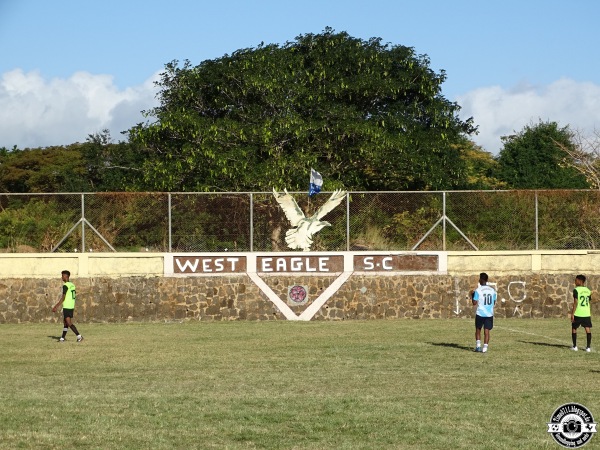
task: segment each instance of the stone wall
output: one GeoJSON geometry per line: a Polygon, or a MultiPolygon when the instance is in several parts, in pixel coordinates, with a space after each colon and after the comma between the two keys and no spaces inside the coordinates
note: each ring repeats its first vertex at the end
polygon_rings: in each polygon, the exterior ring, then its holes
{"type": "MultiPolygon", "coordinates": [[[[260,289],[244,274],[214,277],[150,277],[132,276],[118,277],[71,277],[76,286],[78,299],[75,314],[75,323],[96,322],[213,320],[286,320],[284,316],[260,289]]],[[[376,275],[352,275],[314,316],[313,320],[411,319],[473,317],[474,311],[467,297],[468,291],[476,286],[478,275],[376,275]]],[[[520,275],[508,274],[495,277],[490,272],[490,282],[497,285],[499,303],[496,310],[497,317],[514,317],[535,318],[560,317],[567,318],[572,304],[573,273],[558,274],[532,273],[520,275]]],[[[62,282],[56,277],[51,279],[45,278],[0,278],[0,323],[62,322],[62,314],[50,312],[61,294],[62,282]]],[[[292,285],[308,286],[308,302],[301,306],[289,306],[298,316],[335,280],[335,276],[298,276],[271,276],[262,278],[282,301],[289,305],[288,288],[292,285]]],[[[600,278],[589,274],[588,285],[593,292],[600,292],[600,278]]],[[[600,313],[596,299],[600,299],[600,294],[592,294],[592,315],[600,313]]]]}

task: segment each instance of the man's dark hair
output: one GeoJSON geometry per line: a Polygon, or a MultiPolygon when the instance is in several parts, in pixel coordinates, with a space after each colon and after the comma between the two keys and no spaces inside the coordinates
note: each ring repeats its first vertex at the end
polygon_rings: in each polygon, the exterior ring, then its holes
{"type": "Polygon", "coordinates": [[[487,282],[488,281],[488,277],[487,273],[480,273],[480,280],[487,282]]]}
{"type": "Polygon", "coordinates": [[[576,276],[576,280],[577,279],[583,282],[584,284],[586,280],[586,277],[584,275],[580,274],[576,276]]]}
{"type": "Polygon", "coordinates": [[[64,270],[60,273],[62,274],[66,274],[69,278],[70,276],[70,271],[66,270],[64,270]]]}

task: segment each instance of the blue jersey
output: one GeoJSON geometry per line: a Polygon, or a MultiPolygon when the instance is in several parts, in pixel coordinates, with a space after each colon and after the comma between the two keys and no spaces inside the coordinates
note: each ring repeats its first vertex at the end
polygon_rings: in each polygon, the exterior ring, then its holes
{"type": "Polygon", "coordinates": [[[481,317],[493,317],[493,312],[496,301],[497,295],[496,291],[490,286],[486,285],[480,286],[474,291],[473,300],[478,302],[476,313],[478,315],[481,317]]]}

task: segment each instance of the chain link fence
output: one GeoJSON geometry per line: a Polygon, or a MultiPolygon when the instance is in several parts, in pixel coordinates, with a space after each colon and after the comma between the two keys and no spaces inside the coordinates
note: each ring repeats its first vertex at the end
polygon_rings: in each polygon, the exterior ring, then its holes
{"type": "MultiPolygon", "coordinates": [[[[285,233],[291,226],[272,193],[59,193],[53,194],[0,194],[0,252],[133,252],[142,251],[161,252],[286,251],[285,233]]],[[[345,200],[324,218],[330,224],[314,236],[312,251],[379,250],[479,250],[600,249],[600,191],[584,190],[553,191],[459,191],[437,192],[350,192],[345,200]]],[[[303,193],[291,193],[306,216],[314,214],[330,195],[324,192],[311,198],[303,193]]]]}

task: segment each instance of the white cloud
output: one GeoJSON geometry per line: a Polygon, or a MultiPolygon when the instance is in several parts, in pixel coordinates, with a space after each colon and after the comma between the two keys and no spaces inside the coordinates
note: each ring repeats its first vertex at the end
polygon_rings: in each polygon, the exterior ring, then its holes
{"type": "Polygon", "coordinates": [[[460,114],[462,118],[473,117],[475,122],[479,127],[479,134],[473,137],[474,141],[488,151],[497,154],[502,148],[500,137],[522,131],[525,126],[540,120],[557,122],[561,127],[568,126],[574,131],[591,132],[600,127],[600,85],[588,82],[578,82],[568,79],[560,79],[547,86],[539,87],[528,85],[518,85],[509,90],[496,86],[480,88],[459,96],[456,100],[462,109],[460,114]]]}
{"type": "Polygon", "coordinates": [[[108,128],[116,141],[121,138],[120,133],[134,125],[145,120],[140,112],[156,105],[154,80],[158,78],[158,73],[139,86],[120,90],[114,85],[112,77],[107,75],[95,75],[85,72],[77,72],[67,79],[54,79],[47,81],[36,71],[25,73],[19,69],[4,73],[0,78],[0,147],[34,148],[55,145],[65,145],[85,141],[88,135],[108,128]]]}

